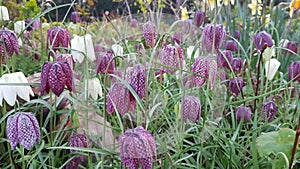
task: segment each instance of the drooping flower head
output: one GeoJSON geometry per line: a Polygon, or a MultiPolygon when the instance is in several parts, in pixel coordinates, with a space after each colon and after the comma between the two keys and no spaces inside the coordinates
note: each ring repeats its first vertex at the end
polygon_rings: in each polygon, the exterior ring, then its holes
{"type": "Polygon", "coordinates": [[[229,50],[224,50],[224,51],[219,53],[218,56],[218,66],[223,67],[227,69],[230,69],[230,65],[233,58],[233,55],[231,51],[229,50]]]}
{"type": "Polygon", "coordinates": [[[243,67],[243,59],[241,58],[233,58],[231,61],[231,66],[234,72],[238,73],[241,72],[241,71],[243,67]]]}
{"type": "Polygon", "coordinates": [[[297,80],[300,84],[300,61],[296,61],[298,62],[292,62],[289,67],[288,70],[288,74],[289,80],[295,79],[296,82],[297,80]]]}
{"type": "Polygon", "coordinates": [[[278,106],[272,101],[267,101],[269,102],[265,102],[262,106],[262,117],[264,122],[272,122],[276,117],[276,115],[278,111],[278,106]]]}
{"type": "Polygon", "coordinates": [[[217,24],[215,28],[214,24],[206,24],[203,30],[202,39],[202,47],[204,51],[205,49],[208,53],[212,52],[213,47],[214,45],[214,52],[217,53],[221,45],[225,39],[226,35],[226,31],[223,25],[217,24]]]}
{"type": "Polygon", "coordinates": [[[182,106],[183,110],[181,110],[183,121],[188,121],[194,122],[198,120],[199,122],[201,115],[201,106],[200,99],[198,97],[190,96],[185,96],[182,102],[182,106]]]}
{"type": "Polygon", "coordinates": [[[123,134],[118,138],[118,142],[122,164],[125,168],[127,167],[130,169],[138,169],[139,165],[140,162],[142,169],[152,169],[152,164],[153,158],[156,159],[156,145],[155,140],[151,133],[146,130],[141,126],[139,126],[133,129],[129,129],[123,134]]]}
{"type": "Polygon", "coordinates": [[[213,89],[215,79],[217,72],[217,68],[218,68],[216,59],[212,58],[214,57],[209,57],[200,58],[196,58],[194,62],[191,67],[190,71],[195,74],[191,75],[191,76],[190,80],[194,82],[190,82],[190,84],[194,84],[198,87],[200,87],[207,81],[205,80],[209,80],[210,84],[210,89],[213,89]]]}
{"type": "Polygon", "coordinates": [[[245,106],[239,106],[236,112],[236,118],[238,122],[242,120],[246,123],[250,121],[252,113],[250,108],[245,106]]]}
{"type": "Polygon", "coordinates": [[[50,28],[49,27],[47,34],[47,49],[51,48],[51,46],[54,51],[58,50],[59,47],[65,48],[69,48],[71,46],[71,42],[70,33],[67,28],[63,28],[60,26],[55,26],[50,28]]]}
{"type": "Polygon", "coordinates": [[[72,55],[67,53],[60,53],[57,51],[55,55],[55,61],[60,62],[58,61],[63,62],[67,62],[72,70],[74,70],[74,59],[72,55]]]}
{"type": "Polygon", "coordinates": [[[114,111],[116,106],[116,108],[117,112],[121,115],[123,115],[129,111],[130,107],[130,93],[129,91],[123,83],[117,82],[110,87],[107,98],[107,112],[108,114],[112,114],[114,111]]]}
{"type": "Polygon", "coordinates": [[[182,34],[178,32],[175,32],[173,35],[172,39],[172,43],[176,43],[175,42],[180,45],[183,39],[182,34]]]}
{"type": "Polygon", "coordinates": [[[254,36],[254,44],[257,50],[262,51],[267,47],[272,47],[274,44],[272,37],[269,33],[265,31],[262,31],[258,33],[254,36]]]}
{"type": "Polygon", "coordinates": [[[236,30],[235,33],[234,38],[238,40],[240,39],[241,32],[239,31],[241,30],[236,30]]]}
{"type": "Polygon", "coordinates": [[[74,37],[71,41],[72,50],[71,53],[73,55],[74,59],[80,63],[82,63],[85,58],[90,59],[88,60],[93,61],[96,59],[95,52],[94,48],[92,35],[88,34],[87,34],[83,36],[74,35],[74,37]]]}
{"type": "Polygon", "coordinates": [[[3,6],[0,6],[0,20],[9,20],[9,15],[7,7],[3,6]]]}
{"type": "Polygon", "coordinates": [[[143,36],[145,39],[147,45],[151,48],[153,48],[155,46],[157,37],[157,33],[156,28],[153,22],[149,21],[147,22],[142,26],[142,30],[143,36]]]}
{"type": "Polygon", "coordinates": [[[237,96],[241,93],[242,89],[244,86],[244,82],[242,78],[243,77],[238,77],[234,78],[231,78],[228,83],[228,86],[229,90],[237,96]]]}
{"type": "Polygon", "coordinates": [[[40,28],[40,24],[41,24],[40,18],[34,18],[36,19],[31,18],[27,18],[25,21],[25,26],[28,28],[25,30],[30,31],[35,30],[40,28]]]}
{"type": "Polygon", "coordinates": [[[71,13],[71,17],[70,18],[71,22],[76,23],[80,23],[81,22],[80,13],[75,11],[71,13]]]}
{"type": "Polygon", "coordinates": [[[163,47],[159,54],[160,58],[160,63],[166,66],[161,66],[161,70],[162,72],[173,73],[178,69],[182,68],[183,64],[183,58],[184,60],[183,52],[182,48],[179,46],[174,46],[170,44],[163,46],[163,47]]]}
{"type": "MultiPolygon", "coordinates": [[[[290,42],[287,42],[285,47],[290,50],[297,54],[298,52],[298,47],[296,42],[288,41],[290,42]]],[[[287,53],[291,56],[294,54],[291,52],[286,50],[285,53],[286,55],[287,53]]]]}
{"type": "Polygon", "coordinates": [[[4,28],[0,30],[0,55],[3,61],[5,61],[5,58],[6,54],[11,57],[14,54],[12,53],[19,54],[19,48],[18,39],[15,33],[12,31],[6,28],[4,28]]]}
{"type": "Polygon", "coordinates": [[[28,112],[19,112],[15,114],[8,117],[7,121],[6,130],[10,144],[12,149],[15,149],[18,143],[19,143],[24,146],[27,150],[30,150],[36,141],[40,144],[40,129],[39,124],[35,116],[32,114],[28,112]]]}
{"type": "Polygon", "coordinates": [[[129,68],[127,69],[126,80],[135,91],[140,98],[142,99],[144,96],[146,92],[146,71],[145,67],[141,64],[138,64],[131,68],[129,68]]]}
{"type": "Polygon", "coordinates": [[[229,40],[226,42],[225,49],[227,50],[234,51],[232,52],[237,52],[238,50],[238,44],[233,40],[229,40]]]}
{"type": "Polygon", "coordinates": [[[199,28],[201,26],[205,19],[205,12],[201,11],[202,10],[197,10],[194,14],[194,22],[195,26],[199,28]]]}
{"type": "Polygon", "coordinates": [[[114,58],[114,52],[111,50],[109,50],[105,52],[102,52],[97,56],[96,61],[96,73],[105,74],[113,74],[114,72],[115,66],[115,62],[113,58],[114,58]]]}
{"type": "Polygon", "coordinates": [[[51,89],[53,93],[57,96],[59,96],[63,91],[66,85],[68,90],[71,92],[74,90],[73,73],[73,72],[71,68],[67,62],[45,62],[43,65],[41,76],[41,86],[40,91],[41,89],[41,95],[44,95],[45,93],[49,93],[50,89],[51,89]]]}

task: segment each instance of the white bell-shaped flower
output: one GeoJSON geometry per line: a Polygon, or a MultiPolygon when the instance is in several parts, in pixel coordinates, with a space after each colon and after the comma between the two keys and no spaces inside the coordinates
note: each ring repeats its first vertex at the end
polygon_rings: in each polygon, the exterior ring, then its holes
{"type": "Polygon", "coordinates": [[[193,46],[189,46],[187,49],[187,58],[191,59],[189,58],[191,58],[194,51],[194,48],[195,50],[194,57],[194,58],[199,57],[200,53],[200,52],[199,48],[195,49],[196,48],[193,46]]]}
{"type": "Polygon", "coordinates": [[[100,96],[100,98],[103,97],[102,88],[100,82],[98,78],[94,78],[86,80],[86,82],[88,89],[87,87],[88,92],[88,96],[90,96],[95,100],[97,100],[98,96],[100,96]]]}
{"type": "Polygon", "coordinates": [[[2,104],[3,98],[10,106],[14,106],[15,103],[17,99],[17,96],[26,101],[30,101],[30,95],[33,96],[34,96],[34,94],[31,88],[28,84],[28,82],[23,72],[14,72],[16,73],[4,74],[0,79],[0,106],[2,106],[2,104]],[[10,83],[13,83],[17,85],[10,85],[10,83]]]}
{"type": "Polygon", "coordinates": [[[25,28],[25,21],[18,21],[14,23],[14,29],[15,33],[20,34],[25,28]]]}
{"type": "Polygon", "coordinates": [[[274,55],[275,57],[275,51],[276,53],[274,46],[274,45],[271,47],[267,47],[264,51],[262,55],[263,55],[263,61],[267,61],[270,60],[274,55]]]}
{"type": "Polygon", "coordinates": [[[9,20],[9,16],[8,9],[4,6],[0,6],[0,20],[9,20]]]}
{"type": "Polygon", "coordinates": [[[272,80],[274,77],[277,71],[280,66],[280,62],[276,59],[272,58],[274,59],[271,59],[265,62],[265,68],[266,76],[268,80],[272,80]]]}
{"type": "Polygon", "coordinates": [[[112,45],[112,49],[115,55],[118,56],[123,56],[123,47],[117,44],[113,44],[115,45],[112,45]]]}
{"type": "Polygon", "coordinates": [[[71,53],[77,62],[82,63],[85,57],[89,58],[90,61],[94,61],[96,59],[95,54],[92,38],[93,37],[89,34],[84,35],[86,36],[81,36],[75,35],[73,39],[72,38],[71,43],[72,49],[73,49],[71,53]]]}

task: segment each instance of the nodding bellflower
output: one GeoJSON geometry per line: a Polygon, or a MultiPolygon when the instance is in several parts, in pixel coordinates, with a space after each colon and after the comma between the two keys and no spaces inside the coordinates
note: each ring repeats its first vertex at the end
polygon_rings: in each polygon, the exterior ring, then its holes
{"type": "Polygon", "coordinates": [[[201,113],[201,106],[200,99],[198,97],[190,96],[185,96],[182,102],[182,104],[183,110],[181,111],[182,115],[183,121],[188,121],[188,120],[192,122],[200,121],[201,113]]]}
{"type": "Polygon", "coordinates": [[[60,26],[55,26],[50,28],[49,27],[47,34],[47,49],[51,48],[51,46],[54,51],[57,51],[59,47],[65,48],[69,48],[71,45],[71,38],[70,33],[67,28],[63,28],[60,26]]]}
{"type": "Polygon", "coordinates": [[[205,19],[205,12],[201,11],[202,10],[197,10],[194,14],[194,22],[195,26],[199,28],[201,26],[205,19]]]}
{"type": "Polygon", "coordinates": [[[238,122],[242,121],[242,120],[246,123],[250,121],[251,119],[251,117],[252,113],[250,108],[245,106],[239,106],[236,112],[236,118],[238,122]]]}
{"type": "Polygon", "coordinates": [[[203,30],[202,37],[202,46],[203,50],[205,50],[209,53],[211,53],[214,45],[214,53],[218,53],[221,46],[226,37],[226,31],[224,26],[219,24],[218,23],[215,27],[214,24],[206,24],[203,30]]]}
{"type": "Polygon", "coordinates": [[[117,82],[110,87],[107,98],[107,112],[108,114],[112,114],[116,107],[117,112],[121,115],[123,115],[129,111],[130,109],[130,93],[129,91],[123,83],[117,82]]]}
{"type": "Polygon", "coordinates": [[[115,62],[113,58],[114,58],[114,54],[113,50],[109,49],[111,50],[105,51],[107,52],[102,52],[97,56],[96,61],[96,73],[105,74],[113,74],[115,69],[115,62]]]}
{"type": "Polygon", "coordinates": [[[262,51],[267,47],[272,47],[274,44],[272,37],[269,33],[265,31],[262,31],[258,33],[254,36],[254,44],[257,50],[262,51]]]}
{"type": "Polygon", "coordinates": [[[15,32],[12,31],[6,28],[4,28],[0,30],[0,55],[3,62],[5,62],[5,57],[6,55],[10,57],[14,54],[12,53],[19,54],[19,46],[18,39],[15,33],[15,32]]]}
{"type": "Polygon", "coordinates": [[[265,102],[262,106],[262,117],[264,122],[272,122],[276,117],[276,115],[278,111],[278,106],[272,101],[267,101],[269,102],[265,102]]]}
{"type": "Polygon", "coordinates": [[[300,61],[296,61],[298,62],[292,62],[289,67],[288,70],[288,76],[290,80],[294,79],[294,81],[298,81],[300,84],[300,61]]]}
{"type": "Polygon", "coordinates": [[[156,44],[157,34],[156,28],[153,22],[149,21],[147,22],[142,26],[142,30],[143,36],[145,39],[146,43],[150,48],[154,48],[155,44],[156,44]]]}
{"type": "Polygon", "coordinates": [[[163,47],[159,54],[161,64],[166,66],[161,66],[160,71],[163,73],[175,73],[177,69],[179,69],[183,67],[183,58],[184,60],[183,52],[182,48],[179,46],[174,46],[170,44],[163,46],[163,47]]]}

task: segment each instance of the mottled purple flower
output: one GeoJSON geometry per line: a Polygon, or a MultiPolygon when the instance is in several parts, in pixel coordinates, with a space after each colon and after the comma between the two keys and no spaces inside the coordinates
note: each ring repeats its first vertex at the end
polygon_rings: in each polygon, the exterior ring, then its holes
{"type": "Polygon", "coordinates": [[[203,50],[205,50],[210,53],[210,51],[211,53],[214,45],[214,52],[217,53],[221,45],[225,39],[226,35],[226,31],[223,25],[217,24],[215,28],[214,24],[206,24],[203,30],[202,37],[202,46],[203,50]]]}
{"type": "Polygon", "coordinates": [[[27,150],[30,150],[36,141],[40,144],[40,129],[39,124],[35,116],[32,114],[28,112],[19,112],[15,114],[8,117],[7,121],[6,130],[10,144],[12,149],[15,149],[18,143],[19,143],[24,146],[27,150]]]}
{"type": "Polygon", "coordinates": [[[228,86],[229,90],[237,96],[241,93],[242,89],[244,86],[244,82],[242,78],[243,77],[239,77],[235,78],[231,78],[228,83],[228,86]]]}
{"type": "Polygon", "coordinates": [[[219,53],[218,56],[218,66],[223,67],[229,69],[230,69],[231,62],[233,58],[233,55],[231,51],[229,50],[224,50],[224,51],[219,53]]]}
{"type": "Polygon", "coordinates": [[[71,22],[76,23],[80,23],[81,22],[80,13],[75,11],[71,13],[71,17],[70,18],[71,22]]]}
{"type": "Polygon", "coordinates": [[[126,80],[135,91],[140,98],[142,99],[144,96],[146,92],[146,71],[145,67],[141,64],[138,64],[133,67],[134,68],[129,68],[127,69],[126,80]]]}
{"type": "Polygon", "coordinates": [[[250,121],[252,113],[250,108],[248,107],[243,106],[239,106],[236,112],[236,117],[237,121],[241,122],[240,121],[242,120],[247,123],[248,122],[250,121]]]}
{"type": "Polygon", "coordinates": [[[71,42],[70,35],[69,31],[65,28],[63,28],[60,26],[56,26],[48,29],[47,36],[47,49],[51,48],[52,47],[54,51],[58,50],[59,47],[67,48],[71,46],[71,42]]]}
{"type": "Polygon", "coordinates": [[[186,122],[188,120],[192,122],[199,121],[201,116],[201,106],[200,99],[197,97],[191,96],[187,96],[183,98],[182,104],[183,110],[181,111],[183,120],[184,121],[186,122]]]}
{"type": "Polygon", "coordinates": [[[236,30],[235,33],[234,38],[238,40],[240,39],[240,33],[241,35],[240,30],[236,30]]]}
{"type": "Polygon", "coordinates": [[[162,72],[173,73],[177,71],[175,70],[182,68],[183,64],[183,58],[184,60],[183,52],[182,48],[179,46],[174,46],[169,44],[164,46],[163,47],[159,54],[160,59],[160,63],[166,66],[161,66],[161,70],[162,72]]]}
{"type": "Polygon", "coordinates": [[[217,72],[217,62],[214,58],[210,57],[207,57],[203,58],[196,58],[190,69],[193,74],[190,80],[195,81],[190,83],[194,84],[193,83],[198,87],[200,87],[207,81],[205,80],[209,80],[210,84],[210,89],[213,89],[215,79],[217,72]]]}
{"type": "Polygon", "coordinates": [[[123,134],[118,138],[118,142],[122,164],[125,168],[127,167],[130,169],[138,169],[140,163],[142,169],[152,169],[152,164],[153,158],[156,159],[156,145],[155,140],[151,133],[146,130],[141,126],[139,126],[133,129],[129,129],[123,134]]]}
{"type": "Polygon", "coordinates": [[[231,66],[234,72],[238,73],[242,70],[243,64],[243,59],[241,58],[233,58],[231,61],[231,66]]]}
{"type": "Polygon", "coordinates": [[[44,95],[45,93],[49,93],[50,89],[51,89],[53,93],[57,96],[59,96],[63,91],[65,86],[67,86],[67,88],[71,93],[74,89],[73,74],[73,72],[71,68],[67,62],[45,62],[43,65],[41,76],[41,86],[40,91],[41,89],[41,95],[44,95]]]}
{"type": "Polygon", "coordinates": [[[200,11],[202,10],[197,10],[194,14],[194,22],[195,26],[199,28],[201,26],[205,19],[205,12],[200,11]]]}
{"type": "Polygon", "coordinates": [[[228,50],[236,52],[238,51],[238,46],[237,42],[236,42],[233,40],[229,40],[226,42],[225,49],[228,50]]]}
{"type": "Polygon", "coordinates": [[[292,62],[289,67],[288,70],[288,76],[290,80],[295,79],[296,82],[297,80],[300,84],[300,61],[296,61],[298,62],[292,62]]]}
{"type": "Polygon", "coordinates": [[[74,70],[74,59],[72,55],[73,54],[64,53],[62,54],[57,51],[55,55],[55,61],[59,62],[59,61],[63,62],[67,62],[72,70],[74,70]]]}
{"type": "Polygon", "coordinates": [[[29,31],[36,30],[40,28],[40,24],[41,24],[40,18],[34,18],[36,19],[31,18],[27,18],[25,21],[25,26],[27,31],[29,31]]]}
{"type": "Polygon", "coordinates": [[[4,28],[0,30],[0,57],[1,57],[3,61],[5,61],[5,57],[6,55],[11,57],[14,54],[12,53],[19,54],[19,48],[18,39],[15,33],[12,31],[6,28],[4,28]]]}
{"type": "Polygon", "coordinates": [[[142,26],[142,30],[143,36],[145,39],[147,45],[151,48],[153,48],[155,46],[156,42],[157,35],[156,28],[153,22],[149,21],[147,22],[142,26]]]}
{"type": "MultiPolygon", "coordinates": [[[[296,42],[289,41],[289,43],[288,41],[285,47],[290,50],[297,54],[298,52],[298,47],[296,42]]],[[[293,54],[293,53],[289,51],[285,50],[285,54],[287,54],[288,53],[291,57],[293,54]]]]}
{"type": "Polygon", "coordinates": [[[172,38],[172,43],[176,43],[175,42],[180,45],[182,41],[183,38],[181,33],[177,32],[175,32],[172,38]]]}
{"type": "Polygon", "coordinates": [[[277,112],[278,110],[278,106],[273,101],[269,101],[265,103],[262,106],[262,117],[264,122],[269,121],[267,122],[272,122],[276,117],[277,112]]]}
{"type": "Polygon", "coordinates": [[[123,115],[129,111],[131,103],[130,100],[130,93],[129,91],[123,83],[118,82],[116,83],[115,83],[110,87],[107,98],[107,110],[108,114],[112,114],[114,111],[116,106],[117,112],[121,115],[123,115]]]}
{"type": "Polygon", "coordinates": [[[113,74],[114,72],[115,67],[114,54],[113,50],[108,50],[108,51],[100,53],[97,57],[96,60],[96,73],[105,74],[113,74]]]}
{"type": "Polygon", "coordinates": [[[272,37],[269,33],[265,31],[262,31],[258,33],[254,36],[254,44],[256,48],[257,49],[261,51],[265,49],[267,47],[272,47],[274,44],[272,37]]]}
{"type": "Polygon", "coordinates": [[[137,28],[138,26],[138,21],[135,19],[131,19],[130,24],[131,27],[133,28],[137,28]]]}

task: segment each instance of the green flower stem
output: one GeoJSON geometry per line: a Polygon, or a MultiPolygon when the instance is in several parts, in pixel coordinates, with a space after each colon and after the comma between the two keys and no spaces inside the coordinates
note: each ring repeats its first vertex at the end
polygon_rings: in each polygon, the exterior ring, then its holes
{"type": "MultiPolygon", "coordinates": [[[[264,50],[260,53],[257,65],[257,73],[256,80],[257,78],[256,82],[255,95],[256,97],[258,94],[259,83],[260,73],[260,66],[262,57],[264,50]]],[[[256,109],[256,104],[257,106],[256,102],[258,98],[254,99],[254,106],[253,111],[257,110],[256,109]]]]}
{"type": "Polygon", "coordinates": [[[50,90],[49,95],[50,109],[49,111],[50,115],[49,114],[50,122],[50,145],[52,148],[53,145],[53,141],[52,140],[53,136],[52,138],[53,126],[53,105],[52,100],[53,102],[52,97],[52,90],[50,90]]]}
{"type": "MultiPolygon", "coordinates": [[[[289,167],[289,169],[293,168],[292,167],[293,162],[295,153],[297,148],[299,135],[300,135],[300,115],[298,118],[298,123],[296,131],[295,140],[294,138],[294,143],[291,156],[289,167]]],[[[295,110],[295,115],[297,111],[297,107],[295,110]]]]}

